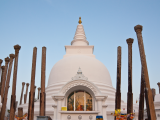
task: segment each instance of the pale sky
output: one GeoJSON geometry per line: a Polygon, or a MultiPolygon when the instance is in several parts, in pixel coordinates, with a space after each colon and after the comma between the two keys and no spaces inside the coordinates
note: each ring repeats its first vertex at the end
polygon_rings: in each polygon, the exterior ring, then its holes
{"type": "MultiPolygon", "coordinates": [[[[38,88],[40,86],[41,72],[41,51],[43,46],[47,46],[46,67],[46,86],[47,86],[49,75],[52,68],[56,62],[63,58],[65,54],[65,45],[70,45],[75,33],[79,17],[81,16],[83,25],[87,39],[90,45],[94,45],[94,54],[98,60],[100,60],[107,68],[111,76],[113,88],[117,87],[116,86],[117,56],[117,47],[122,46],[122,67],[121,90],[122,99],[127,103],[128,79],[128,46],[125,39],[134,38],[133,49],[133,60],[132,58],[133,66],[133,101],[135,104],[140,92],[141,66],[137,38],[133,27],[138,24],[142,25],[143,29],[142,33],[149,75],[150,84],[151,88],[155,88],[157,93],[159,93],[157,83],[160,82],[160,53],[159,55],[160,48],[159,46],[160,42],[159,38],[160,30],[160,1],[156,0],[155,1],[133,0],[99,0],[80,0],[82,1],[74,0],[25,0],[21,1],[17,0],[1,0],[0,3],[0,58],[4,60],[9,54],[14,53],[13,46],[17,44],[21,45],[21,50],[19,52],[16,97],[19,102],[21,91],[22,86],[22,82],[30,83],[31,77],[32,55],[33,51],[33,47],[37,46],[37,56],[36,73],[35,84],[38,88]]],[[[12,71],[7,105],[9,109],[11,96],[13,69],[12,71]]],[[[37,90],[36,95],[37,97],[37,90]]]]}

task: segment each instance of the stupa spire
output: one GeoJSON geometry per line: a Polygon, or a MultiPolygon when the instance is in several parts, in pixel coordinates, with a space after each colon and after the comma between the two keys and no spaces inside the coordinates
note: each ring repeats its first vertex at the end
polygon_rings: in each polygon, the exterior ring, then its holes
{"type": "Polygon", "coordinates": [[[81,23],[82,23],[81,18],[80,16],[79,19],[78,23],[79,23],[77,26],[77,28],[75,34],[74,39],[71,43],[72,46],[88,46],[89,44],[89,43],[86,39],[86,38],[83,26],[81,23]]]}

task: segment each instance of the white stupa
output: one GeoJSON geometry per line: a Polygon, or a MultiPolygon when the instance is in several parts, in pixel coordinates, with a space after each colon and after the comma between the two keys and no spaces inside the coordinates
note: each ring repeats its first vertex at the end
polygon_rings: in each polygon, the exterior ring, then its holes
{"type": "MultiPolygon", "coordinates": [[[[66,53],[63,58],[56,63],[53,67],[49,75],[48,84],[46,88],[46,116],[50,116],[54,120],[66,120],[72,118],[69,120],[78,120],[78,118],[82,117],[82,120],[95,120],[97,115],[102,115],[104,120],[113,120],[114,116],[110,114],[113,113],[115,109],[115,94],[116,90],[113,88],[111,78],[109,72],[104,64],[95,58],[95,55],[93,54],[94,46],[90,45],[86,38],[83,26],[80,18],[73,41],[72,41],[70,46],[65,46],[66,53]],[[61,108],[63,107],[67,107],[67,111],[62,111],[61,108]]],[[[39,116],[39,106],[40,104],[38,99],[35,104],[34,111],[34,120],[37,120],[36,116],[39,116]]],[[[126,113],[127,108],[127,104],[121,101],[122,112],[126,113]]],[[[23,104],[18,107],[23,107],[24,114],[28,112],[28,104],[23,104]]],[[[138,105],[134,105],[133,108],[137,119],[138,111],[138,105]]]]}

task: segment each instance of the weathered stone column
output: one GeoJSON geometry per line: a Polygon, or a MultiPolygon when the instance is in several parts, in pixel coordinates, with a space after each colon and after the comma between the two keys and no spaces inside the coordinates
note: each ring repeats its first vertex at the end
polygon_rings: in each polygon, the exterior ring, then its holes
{"type": "MultiPolygon", "coordinates": [[[[0,59],[0,67],[1,69],[1,65],[3,61],[4,60],[0,59]]],[[[0,74],[3,74],[1,72],[3,71],[0,69],[0,74]]]]}
{"type": "Polygon", "coordinates": [[[23,108],[21,107],[19,108],[18,109],[18,117],[23,117],[23,108]]]}
{"type": "MultiPolygon", "coordinates": [[[[121,109],[121,47],[119,46],[118,45],[117,54],[118,52],[117,57],[117,83],[116,87],[115,100],[115,109],[121,109]]],[[[116,117],[115,118],[116,120],[116,117]]]]}
{"type": "Polygon", "coordinates": [[[1,66],[1,71],[2,69],[1,73],[1,77],[0,90],[0,96],[1,94],[1,90],[3,78],[4,70],[5,66],[1,66]]]}
{"type": "Polygon", "coordinates": [[[33,115],[34,111],[34,98],[35,94],[34,96],[35,92],[34,94],[35,88],[34,89],[35,85],[35,77],[36,67],[36,63],[37,49],[38,48],[34,47],[33,52],[32,66],[31,81],[30,91],[29,95],[29,99],[28,114],[28,120],[33,120],[34,114],[33,115]]]}
{"type": "Polygon", "coordinates": [[[24,104],[26,104],[28,91],[29,83],[26,83],[26,92],[24,96],[24,104]]]}
{"type": "MultiPolygon", "coordinates": [[[[2,73],[1,74],[1,82],[2,84],[4,72],[5,66],[1,66],[2,73]]],[[[1,94],[1,93],[0,92],[0,94],[1,94]]]]}
{"type": "MultiPolygon", "coordinates": [[[[147,114],[148,120],[151,120],[151,118],[149,106],[148,101],[148,96],[147,98],[148,95],[146,87],[145,86],[145,98],[146,104],[147,114]]],[[[144,85],[146,86],[146,84],[144,85]]],[[[151,91],[151,90],[150,89],[150,91],[151,91]]]]}
{"type": "Polygon", "coordinates": [[[144,118],[144,87],[145,89],[144,84],[144,75],[142,69],[141,72],[141,82],[140,95],[139,108],[138,116],[138,120],[143,120],[144,118]]]}
{"type": "Polygon", "coordinates": [[[159,88],[159,95],[160,93],[160,82],[157,83],[157,84],[159,88]]]}
{"type": "Polygon", "coordinates": [[[151,120],[156,120],[156,116],[155,111],[153,100],[152,93],[150,89],[150,86],[149,79],[147,66],[145,52],[143,42],[142,35],[141,30],[142,32],[142,26],[140,25],[138,25],[134,27],[135,31],[137,35],[138,42],[140,54],[141,61],[142,67],[144,73],[144,77],[146,86],[146,89],[148,94],[147,95],[148,101],[149,111],[150,109],[151,120]]]}
{"type": "Polygon", "coordinates": [[[12,89],[11,101],[10,110],[10,120],[14,120],[15,114],[15,108],[16,94],[16,88],[17,76],[18,62],[18,57],[19,51],[21,48],[21,46],[17,45],[14,46],[15,51],[15,55],[14,68],[13,76],[12,89]]]}
{"type": "Polygon", "coordinates": [[[2,82],[1,86],[2,84],[1,89],[1,99],[3,103],[4,94],[5,86],[7,72],[9,60],[10,60],[8,56],[6,59],[5,57],[5,66],[4,73],[2,81],[2,82]]]}
{"type": "Polygon", "coordinates": [[[36,85],[34,88],[34,92],[36,92],[36,85]]]}
{"type": "Polygon", "coordinates": [[[38,91],[38,97],[37,97],[39,100],[39,96],[41,88],[39,86],[38,91]]]}
{"type": "Polygon", "coordinates": [[[132,85],[132,44],[134,40],[132,38],[128,38],[126,41],[128,45],[128,86],[127,101],[127,114],[133,113],[133,100],[132,85]]]}
{"type": "MultiPolygon", "coordinates": [[[[4,60],[0,59],[0,73],[2,77],[2,72],[1,65],[3,61],[4,60]]],[[[1,94],[1,86],[2,80],[1,78],[0,87],[0,96],[1,94]]]]}
{"type": "Polygon", "coordinates": [[[156,92],[154,88],[150,89],[152,90],[153,100],[153,102],[156,94],[156,92]]]}
{"type": "Polygon", "coordinates": [[[40,116],[45,116],[46,101],[45,86],[45,79],[46,65],[46,47],[42,47],[42,56],[41,71],[41,86],[40,101],[40,116]]]}
{"type": "Polygon", "coordinates": [[[22,82],[22,87],[20,100],[20,104],[19,105],[23,104],[22,103],[23,93],[25,82],[22,82]]]}
{"type": "Polygon", "coordinates": [[[10,82],[10,78],[12,69],[12,66],[13,60],[15,56],[14,54],[10,54],[10,59],[8,72],[7,77],[5,88],[4,99],[2,104],[1,113],[2,113],[1,116],[1,120],[3,120],[5,116],[6,108],[7,100],[8,92],[10,85],[9,87],[10,82]]]}

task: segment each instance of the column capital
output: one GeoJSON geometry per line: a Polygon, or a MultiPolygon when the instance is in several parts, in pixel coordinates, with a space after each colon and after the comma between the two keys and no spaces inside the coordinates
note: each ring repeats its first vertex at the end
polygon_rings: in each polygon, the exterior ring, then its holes
{"type": "Polygon", "coordinates": [[[99,101],[105,101],[106,100],[108,96],[95,96],[96,100],[99,101]]]}
{"type": "Polygon", "coordinates": [[[160,82],[159,82],[157,84],[160,88],[160,82]]]}
{"type": "Polygon", "coordinates": [[[126,39],[127,44],[132,44],[134,40],[133,38],[130,38],[126,39]]]}
{"type": "Polygon", "coordinates": [[[4,71],[5,67],[6,66],[1,66],[2,71],[4,71]]]}
{"type": "Polygon", "coordinates": [[[25,82],[22,82],[23,87],[25,84],[25,82]]]}
{"type": "Polygon", "coordinates": [[[58,100],[59,101],[63,100],[65,96],[61,95],[63,96],[57,95],[56,96],[52,96],[52,99],[56,101],[58,100]]]}
{"type": "Polygon", "coordinates": [[[27,86],[29,86],[29,83],[26,83],[27,86]]]}
{"type": "Polygon", "coordinates": [[[8,63],[10,59],[9,57],[6,57],[5,60],[6,63],[8,63]]]}
{"type": "Polygon", "coordinates": [[[40,87],[36,89],[38,89],[39,92],[41,89],[40,87]]]}
{"type": "Polygon", "coordinates": [[[136,25],[134,28],[135,32],[138,33],[136,32],[141,32],[143,28],[143,26],[141,25],[136,25]]]}
{"type": "Polygon", "coordinates": [[[14,49],[18,51],[21,49],[21,45],[20,47],[18,44],[14,46],[14,49]]]}
{"type": "Polygon", "coordinates": [[[0,58],[0,65],[3,61],[2,58],[1,60],[0,58]]]}
{"type": "Polygon", "coordinates": [[[13,54],[8,55],[11,57],[9,58],[13,58],[11,59],[15,58],[15,55],[13,54]]]}

